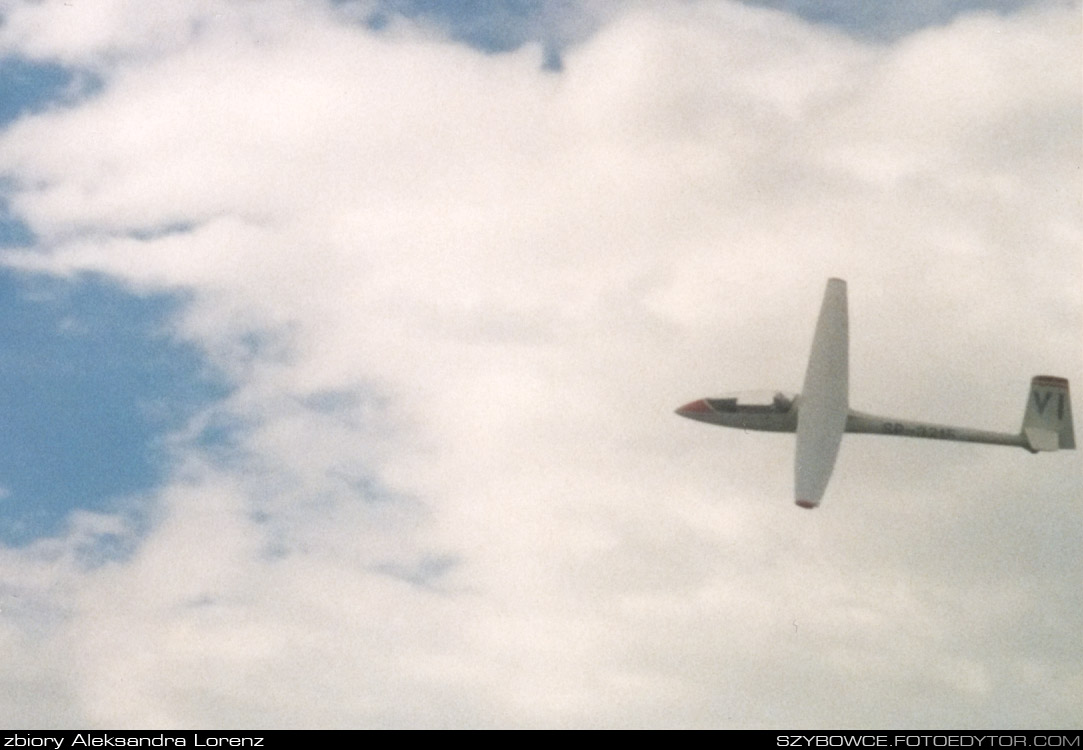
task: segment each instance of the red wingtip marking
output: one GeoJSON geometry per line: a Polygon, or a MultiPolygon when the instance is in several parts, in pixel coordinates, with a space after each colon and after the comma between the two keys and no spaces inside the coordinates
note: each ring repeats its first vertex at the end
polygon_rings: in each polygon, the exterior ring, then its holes
{"type": "Polygon", "coordinates": [[[800,499],[796,500],[796,505],[802,508],[809,509],[813,509],[817,507],[817,505],[807,500],[800,499]]]}

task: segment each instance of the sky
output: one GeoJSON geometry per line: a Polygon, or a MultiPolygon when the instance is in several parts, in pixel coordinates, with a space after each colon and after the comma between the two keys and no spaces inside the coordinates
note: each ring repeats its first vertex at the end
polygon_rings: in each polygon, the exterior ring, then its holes
{"type": "Polygon", "coordinates": [[[1014,448],[847,435],[822,506],[811,513],[793,506],[793,436],[718,429],[672,414],[690,400],[745,389],[799,390],[826,278],[849,281],[852,406],[891,416],[1015,432],[1033,375],[1083,380],[1081,8],[1075,0],[862,3],[748,2],[196,0],[180,4],[0,0],[0,635],[0,716],[9,728],[1080,728],[1083,724],[1083,575],[1078,562],[1083,466],[1078,450],[1035,455],[1014,448]]]}

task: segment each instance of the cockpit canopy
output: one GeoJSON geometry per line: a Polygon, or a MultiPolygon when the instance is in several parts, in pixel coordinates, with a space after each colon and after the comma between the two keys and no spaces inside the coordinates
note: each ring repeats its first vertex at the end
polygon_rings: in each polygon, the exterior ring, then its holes
{"type": "Polygon", "coordinates": [[[748,391],[734,394],[728,394],[715,398],[706,399],[708,406],[714,411],[720,413],[785,413],[790,410],[796,398],[794,394],[789,394],[778,391],[748,391]]]}

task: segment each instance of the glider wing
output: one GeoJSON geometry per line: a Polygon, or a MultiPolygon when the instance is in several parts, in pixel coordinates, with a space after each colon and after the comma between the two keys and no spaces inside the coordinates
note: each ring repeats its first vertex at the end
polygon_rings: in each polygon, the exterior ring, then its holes
{"type": "Polygon", "coordinates": [[[834,466],[848,414],[848,324],[846,282],[832,277],[828,282],[817,324],[803,387],[800,397],[796,435],[795,498],[797,505],[807,508],[819,506],[834,466]]]}

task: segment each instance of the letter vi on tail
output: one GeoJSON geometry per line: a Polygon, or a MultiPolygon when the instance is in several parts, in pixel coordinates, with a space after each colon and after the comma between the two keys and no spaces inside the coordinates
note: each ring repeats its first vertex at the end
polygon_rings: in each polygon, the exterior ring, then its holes
{"type": "Polygon", "coordinates": [[[1035,376],[1032,380],[1022,427],[1022,433],[1028,448],[1031,452],[1054,451],[1061,449],[1075,449],[1075,443],[1070,404],[1069,383],[1067,379],[1051,376],[1035,376]]]}

